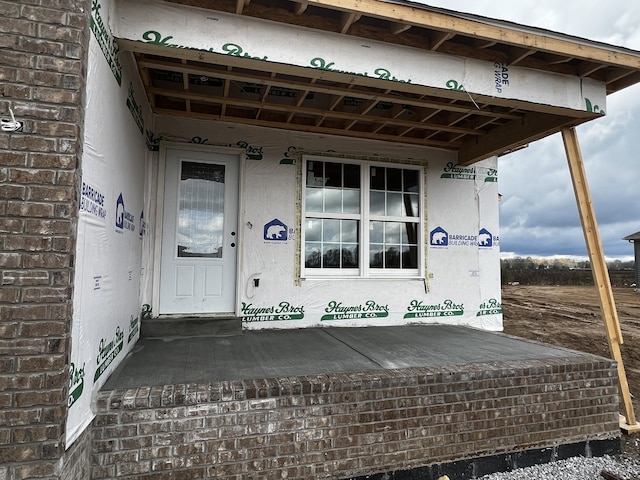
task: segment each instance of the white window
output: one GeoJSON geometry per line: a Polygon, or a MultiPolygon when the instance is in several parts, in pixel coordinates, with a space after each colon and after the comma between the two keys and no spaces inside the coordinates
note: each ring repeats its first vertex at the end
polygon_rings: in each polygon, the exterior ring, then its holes
{"type": "Polygon", "coordinates": [[[303,182],[302,271],[304,277],[342,276],[363,277],[417,277],[421,275],[422,255],[422,170],[418,167],[390,164],[378,164],[326,157],[306,157],[303,164],[304,174],[303,182]]]}

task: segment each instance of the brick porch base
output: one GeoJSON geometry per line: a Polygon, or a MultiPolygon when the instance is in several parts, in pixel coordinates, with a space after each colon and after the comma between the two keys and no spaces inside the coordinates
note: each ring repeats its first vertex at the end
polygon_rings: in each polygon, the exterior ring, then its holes
{"type": "Polygon", "coordinates": [[[537,456],[540,462],[576,455],[619,452],[618,398],[615,362],[585,354],[554,358],[335,374],[150,387],[99,392],[96,417],[92,426],[93,452],[92,478],[150,479],[245,478],[351,478],[393,472],[407,472],[403,478],[427,478],[431,475],[449,474],[452,479],[469,478],[530,463],[537,456]]]}

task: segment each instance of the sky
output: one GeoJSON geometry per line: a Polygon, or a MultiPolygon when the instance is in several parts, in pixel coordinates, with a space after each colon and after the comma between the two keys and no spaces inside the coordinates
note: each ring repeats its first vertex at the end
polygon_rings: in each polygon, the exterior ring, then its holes
{"type": "MultiPolygon", "coordinates": [[[[561,135],[556,134],[533,143],[527,148],[499,158],[499,189],[503,196],[500,205],[500,246],[503,257],[514,256],[526,257],[573,256],[588,258],[561,135]]],[[[621,238],[640,230],[640,83],[608,96],[606,116],[576,127],[605,257],[609,259],[633,260],[633,245],[621,238]]],[[[640,0],[521,0],[506,2],[487,0],[416,0],[420,3],[510,21],[640,51],[640,0]]]]}

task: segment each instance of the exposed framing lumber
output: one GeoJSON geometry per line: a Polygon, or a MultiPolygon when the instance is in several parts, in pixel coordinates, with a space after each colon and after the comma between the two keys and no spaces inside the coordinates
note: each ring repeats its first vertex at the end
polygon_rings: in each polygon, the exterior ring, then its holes
{"type": "MultiPolygon", "coordinates": [[[[302,132],[310,132],[334,135],[338,134],[335,130],[337,129],[290,123],[285,125],[280,122],[248,118],[229,117],[191,112],[185,113],[181,116],[198,119],[207,120],[213,119],[225,122],[261,126],[280,129],[284,128],[302,132]]],[[[455,142],[439,141],[408,137],[404,137],[401,142],[409,144],[452,150],[456,149],[460,146],[460,142],[455,142]]],[[[342,136],[352,138],[362,138],[374,140],[397,142],[397,138],[395,135],[377,134],[366,132],[357,132],[341,130],[339,134],[342,136]]],[[[176,110],[157,108],[156,113],[163,115],[176,115],[176,110]]]]}
{"type": "Polygon", "coordinates": [[[412,28],[412,25],[405,24],[399,23],[392,23],[390,28],[390,32],[394,35],[398,35],[412,28]]]}
{"type": "Polygon", "coordinates": [[[578,75],[582,77],[586,77],[605,67],[603,65],[598,63],[592,62],[583,62],[578,68],[578,75]]]}
{"type": "Polygon", "coordinates": [[[348,31],[352,24],[358,21],[361,17],[361,15],[353,13],[342,13],[341,18],[340,33],[344,34],[348,31]]]}
{"type": "Polygon", "coordinates": [[[507,53],[509,60],[509,65],[517,65],[521,61],[526,58],[536,53],[536,50],[532,49],[524,49],[515,47],[511,47],[507,53]]]}
{"type": "Polygon", "coordinates": [[[235,13],[239,15],[243,13],[244,8],[250,3],[250,0],[236,0],[236,8],[235,13]]]}
{"type": "Polygon", "coordinates": [[[595,283],[599,293],[600,304],[605,326],[605,331],[612,358],[617,362],[618,380],[624,408],[624,420],[620,426],[628,431],[640,431],[640,425],[637,424],[620,349],[623,339],[605,259],[585,171],[576,131],[572,128],[562,128],[562,135],[579,213],[595,283]]]}
{"type": "MultiPolygon", "coordinates": [[[[125,39],[116,39],[121,50],[187,60],[215,65],[263,71],[267,68],[269,72],[280,74],[297,76],[311,80],[325,80],[345,84],[353,84],[361,88],[368,87],[386,90],[389,88],[389,81],[375,78],[335,72],[327,70],[306,68],[270,62],[265,68],[265,61],[190,49],[180,49],[125,39]]],[[[469,101],[469,95],[463,91],[430,87],[409,83],[394,82],[394,92],[427,95],[455,101],[469,101]]],[[[589,112],[561,109],[547,105],[496,97],[490,97],[493,106],[553,113],[564,111],[579,118],[593,116],[589,112]]],[[[418,106],[424,106],[446,110],[465,112],[474,111],[475,115],[489,116],[499,118],[518,118],[522,116],[486,109],[478,110],[475,106],[423,100],[418,106]]],[[[364,92],[364,90],[358,90],[358,97],[366,99],[376,96],[383,100],[384,96],[364,92]]],[[[263,77],[255,77],[251,81],[264,84],[267,80],[263,77]]],[[[402,98],[403,103],[413,105],[414,99],[402,98]]],[[[167,62],[174,70],[178,71],[178,64],[167,62]]],[[[217,76],[211,70],[201,69],[211,76],[217,76]]],[[[189,65],[189,71],[196,73],[199,69],[189,65]]],[[[215,70],[221,78],[225,78],[223,72],[215,70]]],[[[474,101],[482,102],[482,96],[477,96],[474,101]]],[[[289,87],[303,89],[305,84],[300,83],[301,87],[289,87]]],[[[387,101],[398,102],[397,97],[387,101]]],[[[291,85],[295,82],[286,82],[291,85]]]]}
{"type": "Polygon", "coordinates": [[[298,16],[302,15],[306,10],[308,6],[308,5],[307,1],[303,0],[298,2],[297,2],[295,6],[294,7],[294,13],[297,17],[298,16]]]}
{"type": "MultiPolygon", "coordinates": [[[[400,101],[404,104],[424,108],[430,108],[461,113],[472,113],[476,115],[509,120],[519,120],[522,115],[505,112],[498,112],[487,109],[478,110],[475,106],[465,106],[451,102],[415,99],[410,97],[401,97],[396,94],[384,93],[373,93],[369,91],[351,89],[355,85],[350,83],[348,87],[328,86],[315,84],[317,78],[311,78],[309,83],[286,80],[280,80],[273,75],[269,77],[244,73],[240,74],[230,71],[224,71],[203,67],[198,67],[191,65],[186,66],[172,62],[166,62],[155,60],[138,59],[138,64],[142,67],[169,70],[184,73],[190,73],[229,80],[240,81],[268,86],[311,91],[340,96],[349,96],[365,100],[387,101],[391,103],[396,103],[400,101]]],[[[309,69],[305,69],[305,73],[309,73],[309,69]]]]}
{"type": "Polygon", "coordinates": [[[583,122],[574,118],[554,115],[535,113],[529,113],[521,120],[511,121],[492,131],[490,135],[464,142],[459,152],[458,161],[459,165],[469,165],[494,155],[500,155],[506,151],[514,149],[523,143],[528,143],[556,132],[561,128],[567,126],[572,126],[583,122]]]}
{"type": "MultiPolygon", "coordinates": [[[[178,98],[187,101],[197,101],[215,104],[224,104],[231,106],[254,108],[260,110],[267,110],[290,113],[294,109],[296,113],[323,118],[332,118],[350,121],[352,120],[372,123],[385,122],[392,125],[416,128],[427,130],[440,131],[476,136],[485,136],[486,132],[474,129],[436,124],[420,123],[385,117],[374,117],[359,113],[347,113],[331,109],[327,110],[311,108],[296,107],[292,105],[272,103],[268,103],[263,100],[248,100],[232,99],[216,96],[191,93],[177,90],[173,90],[151,87],[146,90],[153,95],[160,95],[171,98],[178,98]]],[[[339,103],[343,98],[339,96],[333,104],[339,103]]]]}
{"type": "Polygon", "coordinates": [[[439,35],[433,35],[431,39],[431,43],[428,49],[432,51],[437,51],[445,42],[456,36],[452,33],[446,32],[439,32],[439,35]]]}
{"type": "Polygon", "coordinates": [[[633,72],[617,81],[607,84],[607,94],[618,91],[627,87],[635,84],[640,82],[640,72],[633,72]]]}
{"type": "Polygon", "coordinates": [[[551,53],[565,55],[586,60],[592,60],[615,66],[640,68],[640,60],[638,56],[620,51],[613,52],[609,49],[590,44],[584,44],[562,39],[497,25],[492,25],[463,17],[399,4],[382,2],[375,0],[303,0],[306,3],[346,12],[350,12],[410,25],[470,36],[476,38],[508,44],[524,48],[530,48],[551,53]]]}

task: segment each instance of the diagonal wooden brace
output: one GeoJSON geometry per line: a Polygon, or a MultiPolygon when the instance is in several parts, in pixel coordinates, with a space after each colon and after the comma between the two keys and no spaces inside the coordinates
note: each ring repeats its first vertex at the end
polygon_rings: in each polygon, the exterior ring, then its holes
{"type": "Polygon", "coordinates": [[[571,127],[562,129],[563,139],[575,195],[595,284],[598,289],[601,309],[605,325],[606,335],[612,357],[617,363],[617,368],[620,392],[623,402],[625,416],[620,419],[620,427],[628,433],[640,431],[640,426],[636,420],[620,348],[623,340],[609,276],[596,220],[581,153],[575,128],[571,127]]]}

